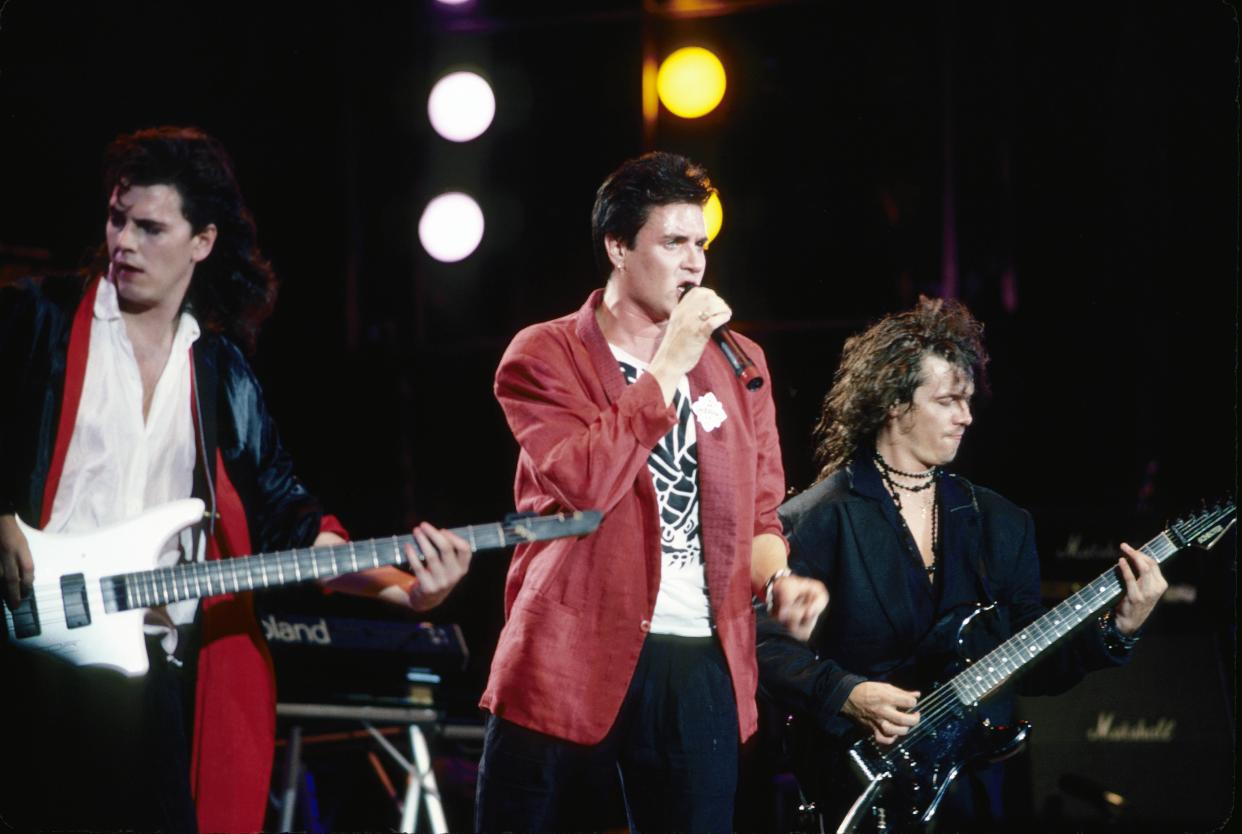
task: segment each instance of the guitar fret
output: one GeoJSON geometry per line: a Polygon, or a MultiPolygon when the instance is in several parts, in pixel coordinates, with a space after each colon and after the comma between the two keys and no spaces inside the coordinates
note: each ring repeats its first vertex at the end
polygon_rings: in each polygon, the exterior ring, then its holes
{"type": "Polygon", "coordinates": [[[353,568],[353,572],[357,572],[359,570],[356,551],[355,550],[353,542],[347,542],[353,568]]]}
{"type": "Polygon", "coordinates": [[[257,587],[261,587],[262,574],[261,565],[261,560],[253,556],[245,557],[245,565],[248,585],[248,589],[253,589],[257,587]],[[256,568],[261,572],[256,577],[256,568]]]}
{"type": "Polygon", "coordinates": [[[314,579],[318,580],[321,576],[320,572],[319,555],[312,550],[310,565],[314,579]]]}

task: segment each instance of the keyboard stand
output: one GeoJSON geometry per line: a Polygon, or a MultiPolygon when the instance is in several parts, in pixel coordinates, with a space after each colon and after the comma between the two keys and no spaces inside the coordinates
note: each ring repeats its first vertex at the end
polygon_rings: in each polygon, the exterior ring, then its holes
{"type": "Polygon", "coordinates": [[[307,720],[337,720],[358,721],[379,745],[407,774],[399,832],[416,834],[420,807],[425,808],[429,834],[444,834],[449,831],[426,740],[420,726],[437,723],[440,717],[434,709],[386,706],[277,703],[277,715],[291,720],[287,748],[279,831],[286,832],[293,830],[294,814],[301,774],[302,724],[307,720]],[[413,761],[408,759],[382,734],[376,730],[373,722],[405,724],[413,761]]]}

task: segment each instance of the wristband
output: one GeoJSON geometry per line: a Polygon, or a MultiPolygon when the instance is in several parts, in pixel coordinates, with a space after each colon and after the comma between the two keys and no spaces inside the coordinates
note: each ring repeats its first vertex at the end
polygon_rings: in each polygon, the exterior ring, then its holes
{"type": "Polygon", "coordinates": [[[1102,632],[1105,645],[1108,650],[1114,654],[1128,653],[1139,642],[1141,631],[1128,636],[1121,633],[1115,622],[1111,611],[1100,616],[1097,622],[1102,632]]]}
{"type": "Polygon", "coordinates": [[[776,582],[780,579],[793,575],[792,569],[786,567],[776,571],[769,577],[764,586],[762,596],[767,613],[771,614],[773,609],[773,604],[772,591],[776,582]]]}

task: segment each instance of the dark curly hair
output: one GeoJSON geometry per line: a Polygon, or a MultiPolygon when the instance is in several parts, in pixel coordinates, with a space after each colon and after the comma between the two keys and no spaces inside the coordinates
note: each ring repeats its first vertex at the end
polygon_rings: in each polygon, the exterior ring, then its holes
{"type": "Polygon", "coordinates": [[[704,168],[683,156],[661,151],[653,151],[625,162],[605,180],[598,190],[592,212],[592,234],[597,267],[603,277],[607,277],[612,269],[605,246],[605,237],[612,237],[632,249],[639,231],[646,222],[653,207],[678,203],[704,205],[715,191],[704,168]]]}
{"type": "Polygon", "coordinates": [[[841,362],[825,399],[814,433],[817,442],[816,459],[821,467],[817,481],[824,479],[850,461],[859,448],[871,443],[894,407],[912,408],[915,390],[922,383],[921,366],[925,355],[937,355],[963,371],[982,390],[986,390],[986,368],[988,357],[982,341],[983,327],[960,301],[921,297],[913,310],[888,316],[845,342],[841,362]]]}
{"type": "MultiPolygon", "coordinates": [[[[254,220],[245,204],[235,176],[232,161],[221,143],[196,127],[160,126],[118,136],[106,149],[103,184],[106,201],[115,189],[164,184],[175,188],[180,196],[182,212],[196,234],[213,223],[218,232],[210,255],[196,265],[184,304],[207,330],[224,334],[248,351],[253,350],[260,325],[274,309],[277,281],[272,267],[259,250],[254,220]]],[[[110,256],[104,244],[97,252],[91,268],[103,269],[110,256]]]]}

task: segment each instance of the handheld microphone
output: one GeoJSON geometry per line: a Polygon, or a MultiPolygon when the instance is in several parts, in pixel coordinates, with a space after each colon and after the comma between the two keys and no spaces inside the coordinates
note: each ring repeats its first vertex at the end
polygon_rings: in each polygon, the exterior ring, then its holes
{"type": "MultiPolygon", "coordinates": [[[[754,391],[760,389],[764,384],[764,380],[758,371],[754,363],[745,352],[732,333],[727,324],[714,329],[710,337],[719,347],[737,377],[747,390],[754,391]]],[[[682,289],[682,297],[697,286],[693,284],[683,284],[682,289]]]]}

